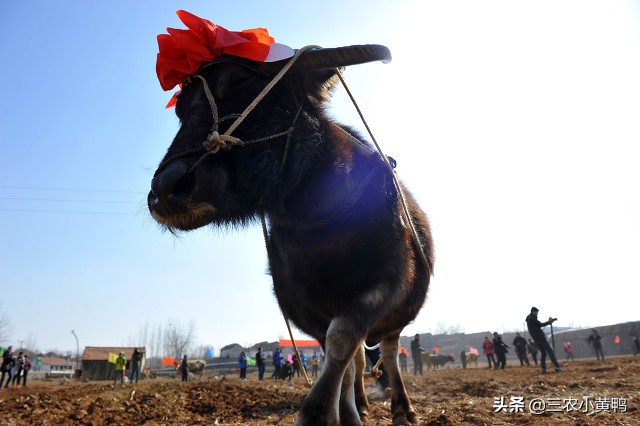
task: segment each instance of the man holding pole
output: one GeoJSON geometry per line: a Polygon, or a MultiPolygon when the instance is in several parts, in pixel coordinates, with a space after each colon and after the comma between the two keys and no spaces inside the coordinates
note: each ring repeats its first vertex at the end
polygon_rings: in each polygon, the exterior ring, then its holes
{"type": "Polygon", "coordinates": [[[548,352],[549,357],[555,368],[555,372],[560,372],[561,368],[557,360],[554,352],[547,340],[542,328],[555,322],[558,319],[550,317],[548,321],[543,323],[538,320],[538,314],[539,310],[535,307],[531,307],[531,313],[527,316],[526,321],[529,333],[541,352],[541,365],[542,373],[546,374],[546,357],[548,352]]]}

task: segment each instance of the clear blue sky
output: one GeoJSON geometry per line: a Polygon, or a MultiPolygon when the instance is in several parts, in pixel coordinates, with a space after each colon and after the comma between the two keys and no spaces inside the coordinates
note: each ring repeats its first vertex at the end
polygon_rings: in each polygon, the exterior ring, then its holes
{"type": "MultiPolygon", "coordinates": [[[[217,347],[234,342],[245,344],[285,337],[286,331],[265,272],[266,256],[259,227],[235,233],[204,229],[175,237],[161,231],[148,215],[145,199],[152,175],[178,128],[174,112],[163,108],[172,94],[162,91],[155,75],[156,36],[168,26],[183,27],[174,12],[182,8],[232,30],[266,26],[277,41],[296,48],[313,43],[328,47],[377,42],[389,46],[395,58],[390,65],[372,64],[349,68],[345,76],[385,151],[398,160],[398,172],[432,219],[437,258],[429,299],[418,319],[405,330],[405,335],[458,325],[468,332],[519,328],[531,305],[560,318],[558,325],[598,325],[638,319],[636,288],[640,285],[640,166],[640,8],[635,1],[509,1],[475,2],[376,1],[278,2],[132,2],[28,1],[5,3],[0,18],[2,100],[0,104],[0,257],[1,309],[13,323],[12,342],[34,338],[40,350],[76,348],[70,330],[75,328],[82,346],[126,344],[142,325],[196,320],[198,342],[217,347]]],[[[342,91],[337,91],[333,111],[340,121],[357,125],[357,120],[342,91]]]]}

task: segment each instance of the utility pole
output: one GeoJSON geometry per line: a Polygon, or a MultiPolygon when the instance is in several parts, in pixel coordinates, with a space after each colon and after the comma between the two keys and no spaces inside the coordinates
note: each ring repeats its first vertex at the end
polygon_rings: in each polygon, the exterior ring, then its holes
{"type": "Polygon", "coordinates": [[[76,340],[77,349],[76,352],[76,370],[80,369],[79,368],[79,341],[77,336],[74,330],[71,330],[71,335],[72,333],[76,340]]]}

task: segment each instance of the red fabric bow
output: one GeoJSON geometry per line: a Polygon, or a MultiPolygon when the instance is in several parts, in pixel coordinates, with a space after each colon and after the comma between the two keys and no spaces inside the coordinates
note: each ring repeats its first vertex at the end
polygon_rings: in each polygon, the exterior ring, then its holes
{"type": "Polygon", "coordinates": [[[161,34],[157,36],[159,51],[157,57],[156,70],[160,84],[165,91],[170,90],[183,82],[186,76],[195,74],[202,64],[222,55],[227,54],[241,57],[260,62],[264,61],[269,53],[270,47],[275,41],[264,28],[251,29],[240,32],[234,32],[180,9],[177,14],[180,19],[189,29],[187,30],[167,28],[168,34],[161,34]]]}

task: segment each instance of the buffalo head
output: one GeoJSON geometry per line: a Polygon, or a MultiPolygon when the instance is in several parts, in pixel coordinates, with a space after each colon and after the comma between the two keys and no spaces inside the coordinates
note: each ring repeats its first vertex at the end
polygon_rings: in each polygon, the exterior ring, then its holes
{"type": "Polygon", "coordinates": [[[369,45],[329,49],[312,49],[300,56],[287,73],[234,131],[232,136],[242,142],[230,149],[223,149],[211,155],[202,145],[213,129],[222,135],[287,62],[260,63],[232,56],[223,56],[202,66],[196,76],[188,76],[177,99],[175,112],[180,122],[180,128],[153,179],[148,199],[149,208],[153,217],[170,230],[190,230],[209,224],[241,224],[251,220],[258,214],[284,207],[287,197],[304,178],[304,172],[313,167],[314,160],[325,147],[320,143],[318,117],[324,116],[324,106],[336,81],[336,74],[339,67],[376,60],[390,60],[389,50],[382,46],[369,45]],[[283,167],[288,153],[295,153],[295,163],[283,167]],[[249,142],[264,139],[258,143],[249,142]]]}

